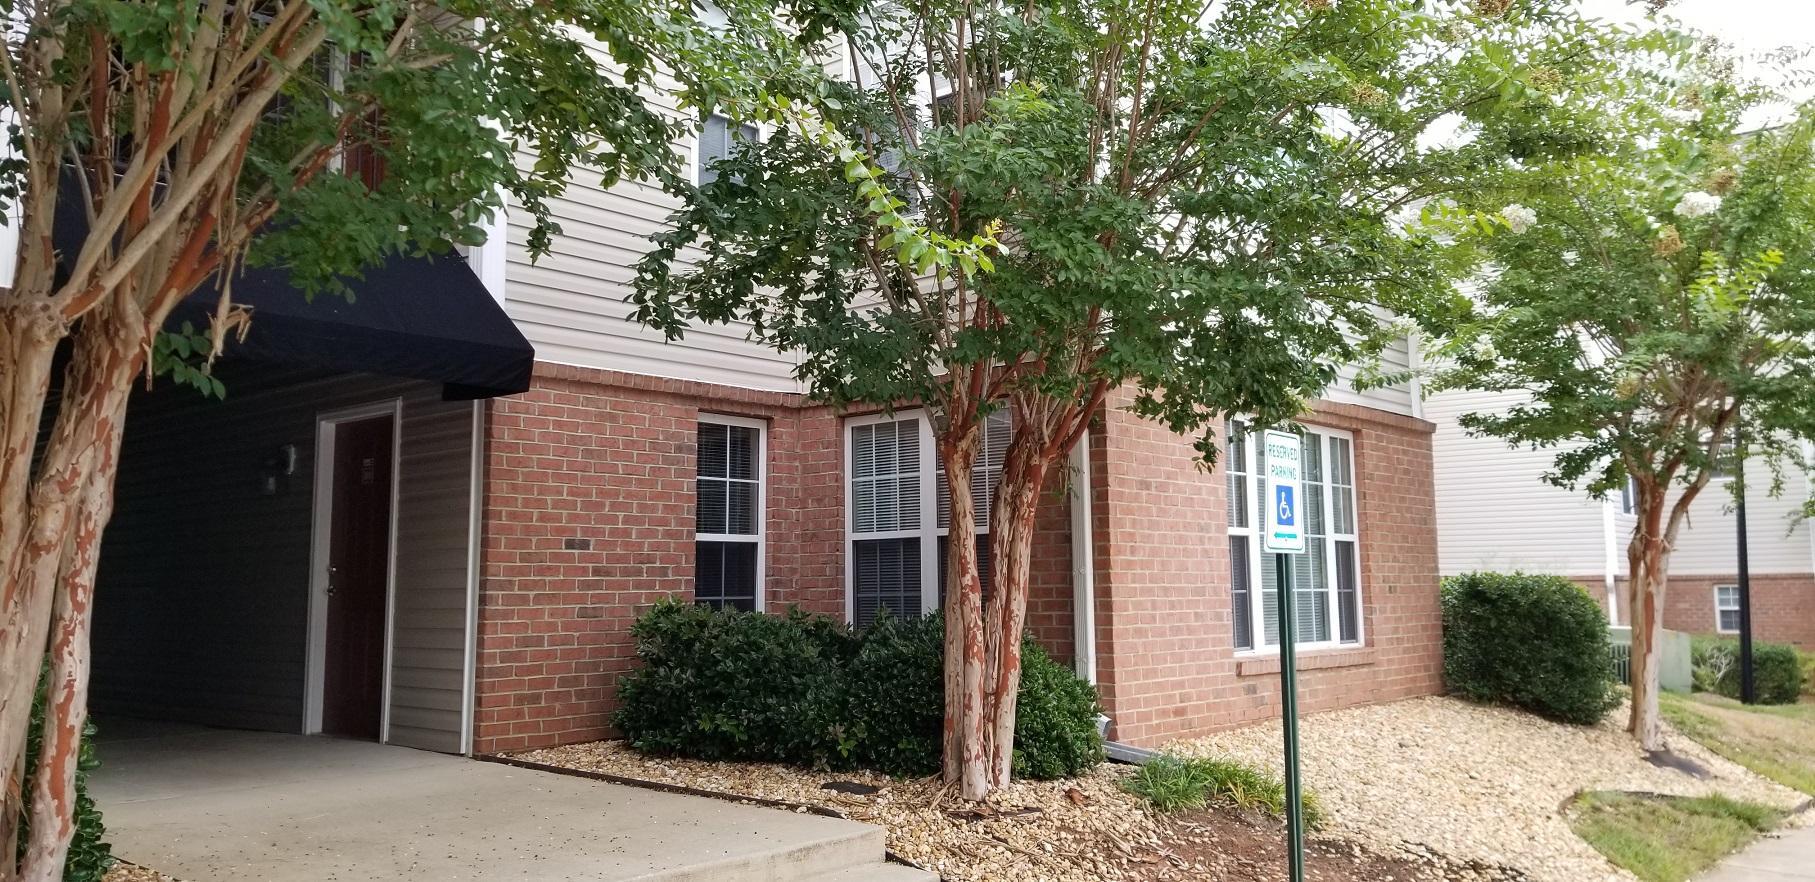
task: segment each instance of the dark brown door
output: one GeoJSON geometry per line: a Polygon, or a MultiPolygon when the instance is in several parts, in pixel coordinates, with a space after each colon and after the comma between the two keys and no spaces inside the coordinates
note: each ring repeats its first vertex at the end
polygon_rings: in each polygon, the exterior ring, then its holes
{"type": "Polygon", "coordinates": [[[393,417],[385,416],[336,424],[334,438],[323,708],[323,731],[328,734],[373,740],[380,736],[392,489],[393,417]]]}

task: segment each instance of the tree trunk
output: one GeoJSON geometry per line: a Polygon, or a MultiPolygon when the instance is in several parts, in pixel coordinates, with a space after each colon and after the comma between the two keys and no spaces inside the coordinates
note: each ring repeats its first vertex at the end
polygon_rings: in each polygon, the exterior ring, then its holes
{"type": "Polygon", "coordinates": [[[991,626],[986,639],[990,662],[990,685],[987,700],[990,747],[990,774],[993,787],[1007,786],[1011,778],[1018,691],[1022,668],[1021,643],[1025,623],[1035,518],[1040,493],[1049,464],[1043,439],[1023,441],[1019,435],[1008,451],[991,525],[992,571],[991,626]]]}
{"type": "MultiPolygon", "coordinates": [[[[147,327],[130,306],[122,316],[113,307],[104,307],[84,318],[62,385],[56,417],[28,492],[29,506],[6,516],[26,518],[22,552],[6,574],[7,618],[0,640],[6,692],[0,753],[14,770],[21,769],[32,700],[49,639],[55,638],[45,729],[32,798],[31,834],[18,878],[39,882],[60,880],[73,825],[73,781],[81,730],[85,724],[89,621],[101,533],[110,512],[115,469],[130,386],[143,362],[147,327]]],[[[14,823],[27,798],[15,771],[6,793],[7,820],[14,823]]],[[[7,473],[9,481],[33,473],[23,469],[7,473]]]]}
{"type": "Polygon", "coordinates": [[[1631,583],[1631,709],[1627,729],[1646,751],[1661,748],[1661,729],[1658,693],[1660,686],[1658,650],[1662,640],[1662,612],[1667,578],[1670,547],[1663,525],[1666,499],[1662,487],[1641,485],[1638,495],[1638,521],[1628,548],[1628,564],[1631,583]]]}
{"type": "Polygon", "coordinates": [[[948,428],[939,441],[939,454],[945,469],[949,494],[947,585],[943,605],[945,617],[945,712],[943,768],[945,782],[958,784],[965,799],[985,799],[990,789],[987,761],[984,691],[985,651],[981,587],[971,481],[982,433],[974,418],[965,426],[948,428]]]}
{"type": "MultiPolygon", "coordinates": [[[[99,349],[90,379],[94,386],[83,391],[83,397],[99,400],[98,417],[89,427],[90,468],[68,537],[61,578],[56,590],[45,720],[31,802],[31,836],[24,855],[21,877],[24,882],[58,882],[62,877],[68,850],[75,832],[75,780],[83,731],[86,726],[93,600],[102,533],[111,514],[119,451],[132,379],[138,368],[139,335],[129,328],[107,332],[93,345],[99,349]]],[[[101,316],[91,316],[90,322],[103,322],[101,316]]]]}

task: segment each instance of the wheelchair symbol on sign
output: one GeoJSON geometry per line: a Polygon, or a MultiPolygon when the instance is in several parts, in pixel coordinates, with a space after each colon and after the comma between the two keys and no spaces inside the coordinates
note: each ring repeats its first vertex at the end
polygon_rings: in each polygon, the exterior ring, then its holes
{"type": "Polygon", "coordinates": [[[1295,520],[1293,488],[1288,486],[1276,486],[1276,495],[1277,523],[1282,526],[1295,526],[1295,520]]]}

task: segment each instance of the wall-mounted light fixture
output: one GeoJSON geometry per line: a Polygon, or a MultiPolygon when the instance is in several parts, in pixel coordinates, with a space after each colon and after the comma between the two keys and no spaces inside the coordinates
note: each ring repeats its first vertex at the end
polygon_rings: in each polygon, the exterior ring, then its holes
{"type": "Polygon", "coordinates": [[[262,462],[261,491],[265,496],[275,496],[288,491],[290,482],[289,478],[295,474],[298,461],[298,447],[294,444],[283,444],[273,454],[262,462]]]}

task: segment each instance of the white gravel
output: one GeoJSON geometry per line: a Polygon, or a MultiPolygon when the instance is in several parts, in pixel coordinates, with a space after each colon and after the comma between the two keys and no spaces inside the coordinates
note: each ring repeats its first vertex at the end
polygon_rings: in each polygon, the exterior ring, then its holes
{"type": "MultiPolygon", "coordinates": [[[[1627,711],[1622,707],[1594,728],[1562,725],[1516,711],[1433,697],[1311,715],[1301,720],[1301,758],[1306,783],[1323,799],[1332,831],[1386,848],[1402,847],[1513,868],[1543,882],[1593,882],[1634,878],[1612,865],[1572,832],[1561,808],[1582,790],[1628,790],[1692,796],[1716,793],[1788,809],[1802,805],[1805,797],[1717,756],[1667,728],[1666,745],[1714,773],[1708,781],[1651,765],[1622,726],[1627,711]]],[[[1232,757],[1278,770],[1281,765],[1281,728],[1275,721],[1169,745],[1169,749],[1189,755],[1232,757]]]]}

